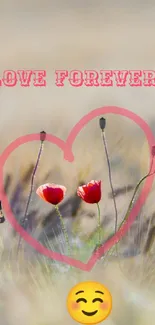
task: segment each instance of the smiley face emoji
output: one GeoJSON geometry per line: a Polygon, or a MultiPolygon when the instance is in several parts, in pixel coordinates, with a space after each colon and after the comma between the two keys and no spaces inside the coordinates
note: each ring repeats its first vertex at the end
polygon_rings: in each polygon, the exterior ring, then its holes
{"type": "Polygon", "coordinates": [[[82,324],[87,324],[94,325],[99,323],[106,319],[110,313],[112,308],[112,297],[109,291],[105,286],[100,283],[96,282],[81,282],[72,288],[68,295],[67,300],[67,308],[70,315],[74,320],[82,324]]]}

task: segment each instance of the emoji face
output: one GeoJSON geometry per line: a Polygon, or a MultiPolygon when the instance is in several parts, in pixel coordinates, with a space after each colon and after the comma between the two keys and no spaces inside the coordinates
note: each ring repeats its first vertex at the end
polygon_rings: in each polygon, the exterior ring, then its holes
{"type": "Polygon", "coordinates": [[[109,290],[100,283],[96,282],[81,282],[72,288],[68,295],[67,302],[67,308],[70,315],[74,320],[82,324],[89,324],[94,325],[99,323],[106,319],[110,313],[112,308],[112,298],[109,290]]]}

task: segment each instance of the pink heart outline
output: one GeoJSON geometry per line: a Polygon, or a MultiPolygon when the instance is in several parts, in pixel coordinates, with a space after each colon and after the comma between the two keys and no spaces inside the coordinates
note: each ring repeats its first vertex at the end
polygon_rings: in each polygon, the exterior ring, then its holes
{"type": "MultiPolygon", "coordinates": [[[[8,220],[12,226],[20,235],[27,243],[40,253],[47,257],[72,266],[80,269],[84,271],[90,271],[93,267],[98,259],[120,240],[126,233],[129,229],[133,223],[136,217],[139,213],[147,198],[151,190],[155,174],[147,178],[144,184],[140,194],[129,215],[128,220],[117,233],[104,244],[99,248],[96,251],[89,259],[87,263],[84,263],[78,260],[72,258],[50,250],[45,247],[23,229],[17,221],[10,207],[7,196],[4,189],[3,174],[3,167],[7,159],[12,152],[21,145],[28,142],[40,140],[40,134],[31,134],[20,137],[14,141],[5,149],[0,157],[0,192],[2,204],[4,210],[8,220]]],[[[74,158],[72,151],[72,147],[75,139],[78,134],[85,126],[90,121],[98,116],[112,113],[113,114],[124,116],[130,119],[136,123],[144,132],[148,142],[150,151],[150,159],[151,157],[151,149],[155,142],[154,136],[150,128],[146,122],[140,117],[136,114],[126,109],[113,106],[108,106],[93,110],[82,118],[72,129],[66,141],[66,142],[55,136],[51,134],[47,134],[46,140],[58,146],[64,153],[64,159],[72,162],[74,158]]],[[[155,169],[155,161],[153,161],[152,171],[155,169]]],[[[151,165],[151,158],[150,160],[150,167],[151,165]]]]}

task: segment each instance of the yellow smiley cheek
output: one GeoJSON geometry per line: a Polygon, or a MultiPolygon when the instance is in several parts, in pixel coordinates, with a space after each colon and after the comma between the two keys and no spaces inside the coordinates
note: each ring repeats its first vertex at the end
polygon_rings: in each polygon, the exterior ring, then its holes
{"type": "Polygon", "coordinates": [[[80,307],[78,303],[74,301],[72,301],[71,304],[70,309],[74,311],[76,311],[80,309],[80,307]]]}
{"type": "Polygon", "coordinates": [[[103,302],[103,304],[102,302],[100,306],[101,310],[105,311],[109,309],[110,306],[108,302],[103,302]]]}

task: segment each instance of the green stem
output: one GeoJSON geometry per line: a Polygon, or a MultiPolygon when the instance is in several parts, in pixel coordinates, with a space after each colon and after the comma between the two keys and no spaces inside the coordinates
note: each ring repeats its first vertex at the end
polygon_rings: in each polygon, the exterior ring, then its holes
{"type": "Polygon", "coordinates": [[[103,142],[105,150],[106,157],[108,166],[109,178],[110,185],[112,194],[113,204],[114,202],[115,218],[115,234],[117,231],[118,215],[116,202],[115,198],[115,194],[113,186],[112,176],[111,167],[109,156],[107,143],[106,139],[105,130],[102,130],[103,142]]]}
{"type": "Polygon", "coordinates": [[[125,216],[118,229],[120,229],[123,224],[127,219],[128,217],[134,202],[135,198],[135,197],[140,186],[143,181],[148,177],[154,174],[154,172],[150,173],[149,173],[146,175],[140,180],[135,188],[132,198],[130,202],[125,216]]]}
{"type": "MultiPolygon", "coordinates": [[[[135,197],[140,186],[143,181],[148,177],[154,174],[155,172],[154,170],[151,174],[152,165],[153,163],[153,159],[152,162],[150,170],[148,174],[146,175],[140,180],[135,188],[133,195],[128,207],[127,211],[123,220],[120,225],[119,224],[118,231],[119,231],[124,223],[128,218],[131,210],[132,209],[135,198],[135,197]]],[[[112,235],[113,237],[113,232],[109,237],[110,239],[112,235]]],[[[115,247],[114,245],[114,249],[113,248],[111,252],[113,252],[114,251],[115,247]]],[[[117,242],[116,245],[117,247],[117,242]]]]}
{"type": "Polygon", "coordinates": [[[101,226],[100,213],[100,208],[98,203],[97,202],[98,214],[98,228],[99,240],[98,244],[100,247],[101,243],[101,226]]]}
{"type": "Polygon", "coordinates": [[[71,251],[69,243],[69,239],[65,226],[62,215],[61,215],[58,205],[57,206],[56,204],[55,209],[60,219],[61,224],[63,233],[64,233],[65,240],[67,245],[69,257],[71,255],[71,251]]]}

